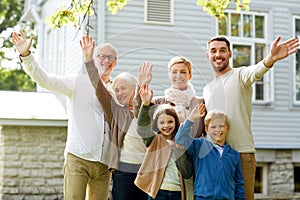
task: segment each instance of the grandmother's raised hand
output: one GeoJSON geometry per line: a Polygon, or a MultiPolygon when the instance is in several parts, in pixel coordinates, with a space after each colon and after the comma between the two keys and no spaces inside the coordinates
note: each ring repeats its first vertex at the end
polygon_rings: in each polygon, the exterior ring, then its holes
{"type": "Polygon", "coordinates": [[[151,82],[152,78],[152,71],[153,65],[148,62],[144,62],[142,66],[139,66],[137,78],[138,85],[141,86],[145,84],[149,84],[151,82]]]}

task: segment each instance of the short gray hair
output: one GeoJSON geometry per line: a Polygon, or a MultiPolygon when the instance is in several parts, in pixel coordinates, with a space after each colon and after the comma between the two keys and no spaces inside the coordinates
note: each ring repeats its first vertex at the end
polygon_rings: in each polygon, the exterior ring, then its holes
{"type": "Polygon", "coordinates": [[[102,43],[104,44],[100,44],[95,47],[93,55],[93,58],[95,58],[98,54],[99,49],[106,47],[108,47],[115,53],[116,59],[118,56],[118,52],[116,48],[117,47],[115,47],[110,43],[102,43]]]}
{"type": "Polygon", "coordinates": [[[136,77],[128,72],[121,72],[121,73],[117,75],[114,79],[113,83],[113,87],[114,89],[115,85],[114,83],[118,81],[119,80],[124,80],[128,81],[135,89],[136,83],[137,85],[137,81],[136,77]]]}

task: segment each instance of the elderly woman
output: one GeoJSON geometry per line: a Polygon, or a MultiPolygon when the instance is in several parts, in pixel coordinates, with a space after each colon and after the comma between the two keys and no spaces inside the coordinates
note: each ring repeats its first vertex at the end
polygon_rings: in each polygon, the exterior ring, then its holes
{"type": "MultiPolygon", "coordinates": [[[[97,69],[93,60],[93,56],[94,42],[91,37],[84,36],[80,42],[83,54],[84,54],[86,68],[91,81],[96,91],[96,95],[103,109],[107,121],[111,130],[111,147],[109,167],[112,172],[113,183],[112,194],[114,200],[129,200],[133,199],[146,200],[148,195],[134,185],[135,178],[143,160],[146,149],[142,139],[137,132],[137,120],[133,114],[133,100],[135,92],[135,88],[137,81],[135,77],[129,73],[122,72],[113,80],[113,86],[114,94],[108,91],[103,83],[99,78],[99,74],[101,71],[97,69]]],[[[115,57],[109,57],[109,55],[95,55],[104,60],[111,59],[118,59],[115,57]]]]}

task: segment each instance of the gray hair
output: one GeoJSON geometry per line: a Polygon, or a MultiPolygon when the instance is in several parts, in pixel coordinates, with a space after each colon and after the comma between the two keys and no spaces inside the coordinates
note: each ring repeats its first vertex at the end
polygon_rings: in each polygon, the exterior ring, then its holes
{"type": "Polygon", "coordinates": [[[93,56],[94,60],[95,58],[98,54],[99,49],[106,47],[109,47],[114,53],[117,59],[118,55],[118,52],[116,48],[110,43],[102,43],[104,44],[100,44],[96,46],[94,50],[93,56]]]}
{"type": "Polygon", "coordinates": [[[137,81],[136,77],[128,72],[121,72],[121,73],[117,75],[114,79],[113,84],[113,89],[115,86],[114,82],[115,83],[119,80],[125,80],[129,82],[133,87],[135,87],[137,83],[137,81]]]}

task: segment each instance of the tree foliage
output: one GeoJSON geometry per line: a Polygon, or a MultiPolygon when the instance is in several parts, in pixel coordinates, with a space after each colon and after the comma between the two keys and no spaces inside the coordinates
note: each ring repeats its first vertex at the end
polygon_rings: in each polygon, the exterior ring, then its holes
{"type": "MultiPolygon", "coordinates": [[[[1,0],[0,3],[0,49],[1,47],[0,55],[0,59],[1,61],[6,60],[11,60],[11,58],[7,55],[7,51],[4,50],[9,49],[13,47],[13,44],[10,42],[11,34],[14,30],[15,27],[18,26],[22,29],[23,29],[26,34],[33,34],[33,23],[28,22],[20,23],[20,17],[21,17],[24,4],[24,0],[1,0]]],[[[0,67],[5,67],[5,66],[0,65],[2,66],[0,67]]]]}
{"type": "Polygon", "coordinates": [[[36,90],[36,85],[35,83],[31,81],[30,77],[21,69],[8,70],[4,68],[0,68],[0,78],[1,76],[0,83],[0,90],[4,90],[21,91],[28,91],[32,92],[36,90]]]}
{"type": "Polygon", "coordinates": [[[19,21],[21,17],[23,9],[24,1],[20,0],[1,0],[0,3],[0,57],[0,90],[30,91],[35,91],[35,83],[31,81],[30,77],[22,70],[15,60],[16,55],[9,55],[15,50],[11,50],[14,48],[10,40],[12,32],[16,29],[23,29],[25,33],[28,37],[29,34],[33,35],[33,23],[20,23],[19,21]]]}
{"type": "Polygon", "coordinates": [[[20,4],[18,0],[1,0],[0,3],[0,33],[1,33],[6,30],[7,27],[12,27],[16,25],[21,15],[23,7],[21,2],[20,4]]]}
{"type": "MultiPolygon", "coordinates": [[[[95,14],[93,6],[93,0],[72,0],[71,4],[68,8],[62,7],[59,9],[49,17],[45,20],[50,23],[49,24],[51,28],[59,28],[71,22],[74,25],[72,26],[80,28],[82,26],[84,19],[88,18],[88,22],[85,27],[87,31],[90,27],[89,21],[89,17],[95,14]]],[[[235,2],[237,12],[243,9],[247,11],[249,10],[250,0],[197,0],[196,4],[201,7],[202,7],[204,12],[219,19],[225,18],[224,10],[228,8],[231,2],[235,2]]],[[[130,0],[107,0],[106,5],[111,14],[117,14],[118,11],[123,9],[127,5],[130,0]]]]}
{"type": "Polygon", "coordinates": [[[219,19],[221,19],[225,17],[224,10],[228,8],[230,4],[231,1],[235,2],[236,8],[236,10],[240,12],[243,9],[247,11],[249,11],[249,8],[250,0],[197,0],[197,5],[203,7],[203,11],[210,15],[211,15],[219,19]]]}

